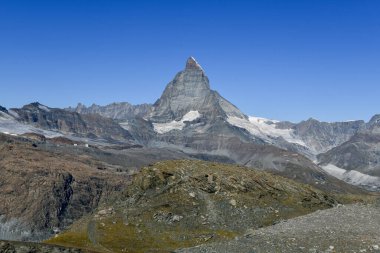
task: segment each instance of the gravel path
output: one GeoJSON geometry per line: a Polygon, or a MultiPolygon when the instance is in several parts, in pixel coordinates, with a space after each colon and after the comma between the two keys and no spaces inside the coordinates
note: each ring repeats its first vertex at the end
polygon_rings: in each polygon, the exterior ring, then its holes
{"type": "Polygon", "coordinates": [[[380,205],[364,205],[357,204],[353,205],[340,206],[330,209],[320,211],[304,216],[296,218],[268,227],[252,231],[248,231],[244,237],[231,241],[200,246],[188,249],[179,250],[178,252],[197,252],[201,253],[222,252],[256,253],[267,252],[347,252],[380,252],[380,205]]]}

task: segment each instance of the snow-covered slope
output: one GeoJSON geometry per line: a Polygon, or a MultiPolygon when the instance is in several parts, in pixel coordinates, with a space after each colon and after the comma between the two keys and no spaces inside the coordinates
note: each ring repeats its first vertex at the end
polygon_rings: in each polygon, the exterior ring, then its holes
{"type": "Polygon", "coordinates": [[[328,165],[322,167],[326,172],[333,176],[350,184],[364,187],[372,190],[376,190],[380,189],[380,177],[371,176],[360,172],[355,170],[346,170],[338,167],[332,164],[328,164],[328,165]]]}
{"type": "Polygon", "coordinates": [[[304,146],[306,146],[304,142],[299,137],[294,134],[294,130],[289,128],[290,129],[283,129],[277,128],[277,124],[280,121],[266,119],[264,118],[250,116],[247,121],[246,119],[235,117],[228,117],[227,121],[232,125],[245,129],[250,133],[255,136],[259,137],[272,143],[276,138],[282,138],[288,142],[298,144],[304,146]]]}
{"type": "Polygon", "coordinates": [[[181,130],[185,127],[186,123],[184,122],[189,122],[193,121],[201,116],[201,114],[197,111],[190,111],[184,115],[180,121],[174,121],[176,120],[166,123],[153,123],[154,129],[157,133],[161,134],[166,133],[173,130],[181,130]]]}
{"type": "Polygon", "coordinates": [[[18,117],[17,113],[11,110],[9,111],[10,115],[3,112],[0,112],[0,132],[5,134],[14,135],[20,135],[26,133],[36,133],[41,134],[49,138],[53,138],[55,137],[62,136],[62,134],[58,132],[51,131],[45,130],[31,126],[31,125],[21,123],[17,121],[14,117],[18,117]]]}

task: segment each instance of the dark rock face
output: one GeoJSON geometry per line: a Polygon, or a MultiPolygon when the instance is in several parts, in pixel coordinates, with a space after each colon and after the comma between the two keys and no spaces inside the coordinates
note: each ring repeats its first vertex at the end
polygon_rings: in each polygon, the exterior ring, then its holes
{"type": "Polygon", "coordinates": [[[18,114],[17,120],[24,123],[30,124],[37,127],[48,130],[56,130],[68,134],[74,134],[83,137],[95,137],[125,141],[132,140],[132,137],[128,131],[122,128],[119,124],[108,118],[105,118],[99,115],[93,114],[86,114],[82,115],[78,113],[54,108],[49,108],[38,103],[31,103],[33,104],[26,105],[20,109],[11,109],[18,114]]]}
{"type": "Polygon", "coordinates": [[[8,113],[8,110],[4,107],[0,106],[0,111],[6,113],[8,113]]]}

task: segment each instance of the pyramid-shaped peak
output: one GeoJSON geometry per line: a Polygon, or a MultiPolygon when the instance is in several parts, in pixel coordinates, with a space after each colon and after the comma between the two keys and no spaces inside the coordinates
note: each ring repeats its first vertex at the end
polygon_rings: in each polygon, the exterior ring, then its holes
{"type": "Polygon", "coordinates": [[[203,70],[201,66],[199,64],[195,59],[194,57],[189,57],[186,63],[186,69],[194,69],[203,70]]]}

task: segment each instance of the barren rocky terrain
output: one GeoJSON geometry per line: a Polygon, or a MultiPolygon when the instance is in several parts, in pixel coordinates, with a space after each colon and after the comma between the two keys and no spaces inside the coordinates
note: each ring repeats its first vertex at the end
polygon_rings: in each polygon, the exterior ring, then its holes
{"type": "Polygon", "coordinates": [[[239,253],[263,252],[301,252],[353,252],[380,252],[380,236],[379,232],[380,224],[380,204],[366,204],[340,205],[331,209],[317,211],[311,214],[284,221],[272,226],[255,230],[247,230],[245,236],[224,242],[200,246],[189,249],[178,250],[177,252],[188,253],[241,252],[239,253]]]}

